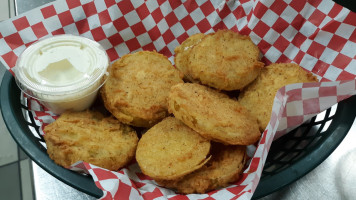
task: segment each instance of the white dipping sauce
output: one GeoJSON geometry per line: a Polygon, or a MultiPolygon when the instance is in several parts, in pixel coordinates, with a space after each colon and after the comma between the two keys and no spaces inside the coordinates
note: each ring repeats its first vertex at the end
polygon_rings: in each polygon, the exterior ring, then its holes
{"type": "Polygon", "coordinates": [[[109,64],[109,60],[105,51],[100,44],[87,38],[71,35],[59,35],[44,39],[39,41],[29,46],[21,55],[17,61],[14,69],[16,81],[21,90],[30,96],[37,99],[50,110],[56,114],[60,114],[67,110],[78,111],[84,110],[90,107],[95,99],[99,89],[104,83],[107,73],[107,68],[109,64]]]}

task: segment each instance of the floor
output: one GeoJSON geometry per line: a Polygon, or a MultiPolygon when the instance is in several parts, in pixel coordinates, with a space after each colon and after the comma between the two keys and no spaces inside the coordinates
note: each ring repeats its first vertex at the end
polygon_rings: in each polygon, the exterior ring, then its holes
{"type": "Polygon", "coordinates": [[[32,168],[32,162],[22,150],[17,146],[15,142],[12,138],[3,122],[2,116],[0,116],[0,181],[0,199],[19,200],[31,200],[35,199],[34,194],[32,168]]]}
{"type": "MultiPolygon", "coordinates": [[[[32,168],[32,162],[27,156],[16,144],[7,130],[2,118],[2,115],[0,115],[0,199],[17,200],[35,200],[34,194],[32,168]]],[[[15,4],[14,0],[0,0],[0,21],[5,20],[15,15],[15,4]]]]}

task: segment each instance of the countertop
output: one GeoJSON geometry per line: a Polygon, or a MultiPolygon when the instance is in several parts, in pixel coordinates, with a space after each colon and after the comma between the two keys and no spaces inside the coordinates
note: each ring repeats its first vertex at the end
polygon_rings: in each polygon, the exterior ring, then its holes
{"type": "MultiPolygon", "coordinates": [[[[355,121],[348,134],[336,150],[322,163],[312,171],[297,181],[286,187],[261,199],[265,200],[280,199],[282,200],[297,199],[323,199],[327,200],[348,199],[355,199],[356,193],[356,162],[354,162],[356,159],[356,125],[355,121]]],[[[76,199],[95,199],[61,182],[43,170],[33,162],[33,173],[36,199],[55,199],[59,200],[76,199]]],[[[19,14],[36,7],[52,1],[53,0],[16,0],[16,14],[19,14]]],[[[5,69],[1,68],[0,71],[0,77],[3,76],[5,69]]]]}

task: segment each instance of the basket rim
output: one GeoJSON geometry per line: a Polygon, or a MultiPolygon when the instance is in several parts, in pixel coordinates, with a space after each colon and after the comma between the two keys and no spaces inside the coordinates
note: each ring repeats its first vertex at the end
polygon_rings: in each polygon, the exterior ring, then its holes
{"type": "MultiPolygon", "coordinates": [[[[0,108],[5,123],[10,133],[16,142],[33,161],[43,169],[50,174],[68,185],[94,197],[99,198],[103,196],[103,191],[98,188],[90,176],[85,176],[73,171],[64,168],[54,163],[49,157],[47,153],[39,148],[35,141],[25,134],[26,131],[30,131],[27,124],[22,121],[23,117],[20,99],[19,97],[21,93],[15,82],[14,78],[10,72],[6,71],[3,78],[0,89],[0,108]]],[[[331,135],[325,139],[322,144],[317,146],[305,156],[301,158],[296,162],[280,172],[271,176],[261,179],[252,198],[257,199],[272,193],[290,184],[299,179],[311,171],[324,161],[337,147],[347,134],[355,119],[356,109],[356,95],[355,95],[339,103],[334,118],[327,131],[331,135]]]]}
{"type": "Polygon", "coordinates": [[[21,93],[15,82],[15,80],[11,73],[8,70],[4,75],[1,85],[0,90],[0,106],[4,121],[10,133],[16,142],[29,157],[39,166],[47,172],[58,179],[70,186],[78,190],[88,194],[94,197],[99,198],[103,196],[103,191],[98,188],[95,183],[90,176],[85,176],[73,171],[64,168],[54,163],[49,157],[47,153],[39,148],[35,141],[28,137],[24,132],[26,131],[30,131],[27,125],[19,120],[24,119],[22,113],[20,100],[19,96],[21,93]]]}
{"type": "Polygon", "coordinates": [[[336,149],[343,140],[348,133],[352,125],[355,120],[356,112],[356,95],[353,96],[338,103],[337,108],[330,125],[327,130],[323,134],[329,135],[322,140],[317,142],[321,144],[314,147],[310,149],[306,155],[302,157],[297,161],[281,171],[280,172],[267,177],[263,177],[260,181],[252,198],[253,199],[258,199],[277,191],[291,184],[304,176],[321,164],[324,160],[328,158],[331,153],[336,149]],[[279,184],[272,184],[277,183],[279,184]]]}

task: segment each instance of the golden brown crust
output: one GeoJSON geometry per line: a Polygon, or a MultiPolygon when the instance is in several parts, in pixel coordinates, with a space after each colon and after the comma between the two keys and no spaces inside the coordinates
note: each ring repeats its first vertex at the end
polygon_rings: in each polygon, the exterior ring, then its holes
{"type": "Polygon", "coordinates": [[[221,187],[225,187],[229,184],[234,182],[238,180],[244,168],[246,161],[246,146],[231,146],[233,145],[226,146],[222,144],[216,143],[212,143],[212,150],[211,152],[212,156],[208,163],[201,168],[185,176],[179,180],[160,180],[156,181],[158,184],[168,188],[176,189],[180,193],[188,194],[195,193],[205,193],[211,190],[220,188],[221,187]]]}
{"type": "Polygon", "coordinates": [[[238,90],[246,86],[256,78],[264,64],[259,61],[259,49],[251,40],[248,36],[244,36],[230,30],[220,30],[215,33],[208,34],[204,37],[200,35],[194,35],[187,39],[187,42],[183,42],[182,45],[176,48],[176,65],[186,76],[190,78],[192,82],[201,82],[201,83],[220,90],[238,90]]]}
{"type": "Polygon", "coordinates": [[[101,94],[105,107],[120,121],[127,124],[140,127],[150,127],[168,115],[167,110],[167,98],[171,86],[182,82],[182,76],[177,69],[175,69],[169,60],[163,55],[156,52],[144,51],[126,55],[112,64],[109,70],[110,74],[107,81],[101,90],[101,94]]]}
{"type": "Polygon", "coordinates": [[[194,78],[190,77],[188,69],[189,61],[189,57],[191,53],[191,49],[200,42],[205,36],[206,35],[202,33],[198,33],[188,37],[182,44],[176,47],[174,51],[175,53],[174,62],[175,60],[175,65],[177,68],[177,69],[181,71],[185,76],[184,78],[189,81],[194,82],[194,78]]]}
{"type": "Polygon", "coordinates": [[[191,172],[203,166],[210,158],[207,158],[210,148],[210,141],[204,138],[175,118],[169,116],[148,130],[139,141],[136,153],[136,159],[142,172],[152,178],[159,180],[163,179],[168,180],[178,179],[191,172]]]}
{"type": "Polygon", "coordinates": [[[172,86],[168,102],[168,108],[169,112],[174,114],[174,116],[196,131],[204,137],[219,142],[236,145],[249,145],[258,141],[261,135],[258,128],[257,120],[249,114],[247,110],[236,101],[221,93],[205,86],[194,83],[185,83],[172,86]]]}
{"type": "Polygon", "coordinates": [[[97,112],[86,111],[84,112],[65,112],[54,122],[46,126],[44,130],[45,132],[44,138],[46,142],[49,157],[59,165],[64,167],[68,167],[78,161],[83,161],[111,170],[115,171],[121,168],[131,161],[135,154],[136,147],[138,142],[138,138],[135,131],[126,125],[121,124],[119,121],[112,117],[105,117],[97,112]]]}
{"type": "Polygon", "coordinates": [[[306,71],[297,64],[287,63],[276,63],[268,66],[262,69],[260,76],[252,83],[243,90],[240,94],[238,99],[239,103],[249,110],[251,114],[257,118],[259,125],[261,131],[265,130],[266,126],[267,126],[270,119],[274,98],[278,89],[286,85],[294,83],[309,82],[316,82],[319,80],[311,73],[306,71]]]}

